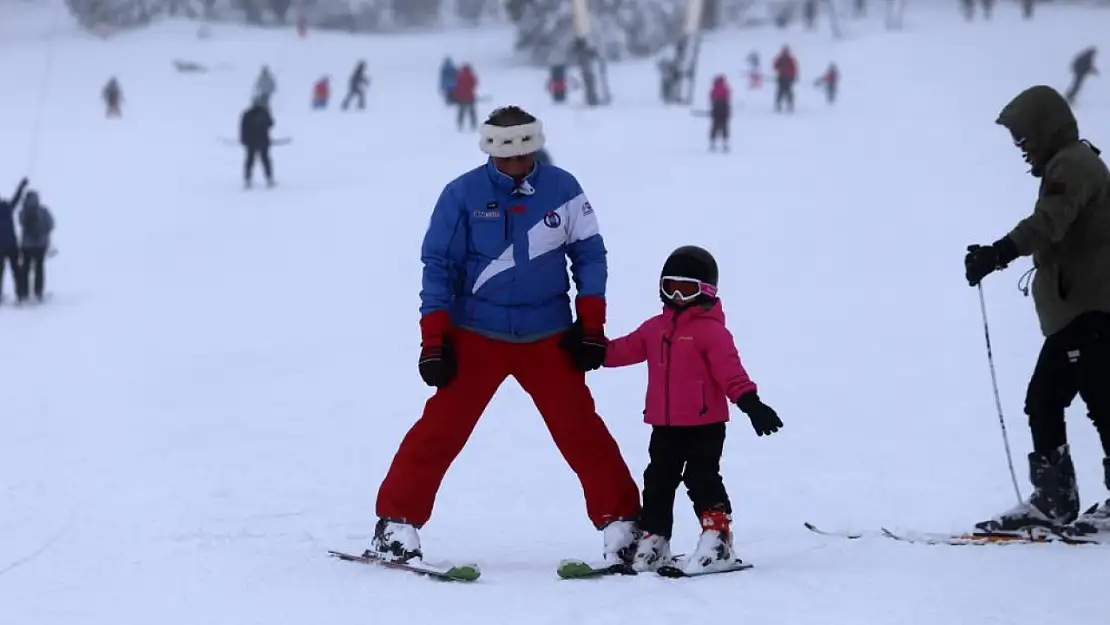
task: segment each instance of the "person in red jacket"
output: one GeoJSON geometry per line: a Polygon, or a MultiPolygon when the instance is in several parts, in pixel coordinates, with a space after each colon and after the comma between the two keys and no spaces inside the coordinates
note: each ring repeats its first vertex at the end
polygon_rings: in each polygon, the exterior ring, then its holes
{"type": "Polygon", "coordinates": [[[478,80],[469,64],[463,64],[460,68],[456,78],[456,82],[453,94],[455,102],[458,108],[457,123],[459,130],[463,130],[464,118],[469,118],[471,130],[477,130],[477,123],[475,105],[478,80]]]}
{"type": "Polygon", "coordinates": [[[724,151],[729,151],[729,125],[731,114],[731,90],[724,75],[720,74],[715,77],[710,93],[710,101],[711,105],[710,114],[711,119],[710,140],[710,150],[715,151],[717,146],[716,142],[718,138],[722,139],[724,151]]]}
{"type": "Polygon", "coordinates": [[[823,88],[825,92],[827,101],[830,105],[834,103],[836,98],[839,80],[839,71],[835,63],[830,63],[826,71],[815,81],[815,86],[823,88]]]}
{"type": "Polygon", "coordinates": [[[775,99],[775,112],[781,112],[785,102],[788,112],[794,112],[794,88],[798,75],[798,64],[788,46],[784,45],[782,49],[773,61],[773,67],[776,74],[777,84],[775,99]]]}
{"type": "Polygon", "coordinates": [[[312,108],[316,110],[322,110],[327,108],[330,97],[330,80],[328,76],[324,76],[314,83],[313,89],[312,108]]]}

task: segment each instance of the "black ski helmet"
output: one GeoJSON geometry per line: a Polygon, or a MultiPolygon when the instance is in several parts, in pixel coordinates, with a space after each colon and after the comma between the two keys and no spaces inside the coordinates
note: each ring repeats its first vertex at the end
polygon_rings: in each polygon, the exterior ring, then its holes
{"type": "MultiPolygon", "coordinates": [[[[665,262],[659,278],[670,276],[692,278],[716,287],[718,283],[719,276],[717,262],[711,253],[701,247],[689,245],[680,247],[674,250],[665,262]]],[[[695,303],[705,303],[715,301],[714,297],[701,295],[695,303]]],[[[671,305],[673,304],[660,290],[660,295],[664,303],[671,305]]]]}

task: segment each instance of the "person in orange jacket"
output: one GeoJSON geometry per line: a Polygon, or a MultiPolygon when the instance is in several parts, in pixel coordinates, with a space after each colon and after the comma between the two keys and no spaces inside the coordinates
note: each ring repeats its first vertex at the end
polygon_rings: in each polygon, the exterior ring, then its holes
{"type": "Polygon", "coordinates": [[[316,110],[322,110],[327,108],[330,97],[330,77],[324,76],[314,83],[313,91],[312,108],[316,110]]]}
{"type": "Polygon", "coordinates": [[[476,100],[476,90],[478,79],[469,64],[463,64],[458,72],[453,93],[455,102],[458,108],[457,123],[459,130],[463,130],[464,118],[469,118],[471,130],[477,130],[477,122],[475,106],[476,100]]]}

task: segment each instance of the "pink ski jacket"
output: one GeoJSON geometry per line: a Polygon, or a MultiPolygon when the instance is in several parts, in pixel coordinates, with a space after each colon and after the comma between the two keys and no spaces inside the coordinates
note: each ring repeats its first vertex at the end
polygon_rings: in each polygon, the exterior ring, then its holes
{"type": "Polygon", "coordinates": [[[741,363],[732,335],[726,327],[721,303],[717,300],[711,308],[691,307],[680,311],[666,306],[663,313],[649,319],[633,332],[609,343],[604,366],[614,368],[648,362],[648,378],[644,415],[646,423],[656,426],[694,426],[729,421],[729,404],[741,396],[758,389],[741,363]]]}

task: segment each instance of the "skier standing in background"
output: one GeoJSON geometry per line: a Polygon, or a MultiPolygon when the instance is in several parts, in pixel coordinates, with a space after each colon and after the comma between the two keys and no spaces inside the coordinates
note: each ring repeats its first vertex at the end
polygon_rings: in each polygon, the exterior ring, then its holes
{"type": "Polygon", "coordinates": [[[40,202],[39,194],[35,191],[30,191],[26,194],[19,217],[22,233],[21,246],[21,263],[22,277],[25,291],[32,291],[37,301],[43,302],[45,288],[45,261],[51,245],[51,238],[55,225],[54,219],[50,210],[40,202]],[[33,272],[35,281],[30,280],[33,272]]]}
{"type": "Polygon", "coordinates": [[[1099,76],[1098,70],[1094,67],[1094,58],[1097,53],[1097,47],[1090,46],[1077,55],[1073,61],[1072,66],[1073,80],[1066,93],[1066,99],[1069,104],[1074,104],[1076,98],[1086,79],[1090,75],[1099,76]]]}
{"type": "Polygon", "coordinates": [[[639,512],[639,492],[617,444],[597,412],[585,375],[603,365],[608,341],[605,336],[607,253],[594,211],[575,176],[552,165],[536,164],[533,154],[546,143],[541,121],[517,106],[496,109],[481,127],[479,144],[488,161],[447,184],[434,208],[421,250],[423,262],[420,374],[425,383],[436,388],[421,416],[405,436],[378,491],[376,509],[379,518],[367,556],[394,561],[420,560],[423,556],[418,530],[429,520],[442,479],[466,443],[497,389],[511,375],[535,403],[558,449],[581,482],[590,522],[603,533],[603,554],[608,564],[631,563],[638,531],[635,519],[639,512]],[[576,285],[573,321],[567,259],[576,285]]]}
{"type": "Polygon", "coordinates": [[[1031,168],[1030,173],[1041,181],[1033,212],[1004,237],[987,246],[971,245],[965,258],[966,278],[971,286],[1020,257],[1032,255],[1034,266],[1021,280],[1023,284],[1032,272],[1032,296],[1045,339],[1024,399],[1034,447],[1028,458],[1033,492],[1027,500],[992,519],[976,524],[982,530],[1015,530],[1033,526],[1072,524],[1069,530],[1082,534],[1110,531],[1110,499],[1079,516],[1080,503],[1075,472],[1067,438],[1065,411],[1077,394],[1082,398],[1102,443],[1104,484],[1110,490],[1110,173],[1095,147],[1080,138],[1077,122],[1065,98],[1049,86],[1033,86],[1018,95],[1002,109],[996,123],[1007,128],[1031,168]]]}
{"type": "Polygon", "coordinates": [[[255,83],[253,93],[253,99],[260,100],[264,106],[269,107],[271,98],[276,91],[276,82],[268,65],[264,65],[255,83]]]}
{"type": "Polygon", "coordinates": [[[788,46],[784,45],[779,53],[773,61],[773,67],[776,73],[775,112],[781,112],[784,102],[789,112],[794,112],[794,87],[798,77],[798,64],[788,46]]]}
{"type": "Polygon", "coordinates": [[[106,106],[106,116],[109,118],[120,118],[122,115],[121,107],[123,99],[121,88],[116,77],[112,77],[102,91],[102,97],[106,106]]]}
{"type": "Polygon", "coordinates": [[[459,131],[463,130],[464,120],[469,119],[471,130],[477,130],[476,101],[476,89],[478,80],[470,65],[464,63],[460,68],[456,77],[456,81],[453,93],[453,98],[458,108],[457,113],[457,124],[459,131]]]}
{"type": "Polygon", "coordinates": [[[448,106],[455,104],[454,93],[457,81],[458,70],[450,57],[445,57],[441,65],[439,75],[439,91],[448,106]]]}
{"type": "Polygon", "coordinates": [[[831,63],[826,70],[815,82],[815,86],[823,88],[825,92],[827,103],[834,104],[836,99],[840,75],[837,67],[835,63],[831,63]]]}
{"type": "Polygon", "coordinates": [[[649,363],[644,422],[653,426],[648,451],[650,460],[643,476],[643,503],[640,522],[641,535],[633,561],[635,571],[653,571],[670,562],[675,494],[679,484],[684,482],[703,532],[684,569],[688,573],[725,570],[736,566],[731,528],[732,505],[719,470],[731,402],[748,416],[758,436],[771,435],[784,426],[775,411],[760,400],[754,383],[743,366],[717,295],[718,265],[709,251],[693,245],[676,248],[664,263],[658,288],[664,311],[646,321],[633,332],[610,343],[605,362],[607,368],[649,363]]]}
{"type": "Polygon", "coordinates": [[[369,86],[369,80],[365,74],[366,70],[366,65],[365,61],[360,61],[357,65],[350,78],[349,83],[349,90],[341,106],[342,110],[347,111],[353,99],[357,99],[358,103],[357,105],[360,110],[365,109],[366,103],[365,89],[369,86]]]}
{"type": "Polygon", "coordinates": [[[312,108],[315,110],[323,110],[327,108],[330,98],[330,78],[327,76],[323,76],[314,83],[312,101],[312,108]]]}
{"type": "Polygon", "coordinates": [[[246,150],[244,169],[244,182],[246,189],[252,186],[253,171],[256,158],[261,161],[268,187],[274,187],[272,163],[270,153],[271,141],[270,132],[274,125],[274,121],[263,97],[258,97],[246,111],[242,114],[240,122],[240,142],[246,150]]]}
{"type": "Polygon", "coordinates": [[[761,88],[763,80],[763,76],[761,72],[760,65],[761,58],[757,50],[752,50],[747,57],[748,69],[748,86],[749,90],[757,89],[761,88]]]}
{"type": "Polygon", "coordinates": [[[22,199],[28,182],[27,178],[22,178],[12,198],[7,201],[0,199],[0,301],[3,301],[3,282],[5,271],[5,265],[9,267],[14,281],[17,300],[22,303],[27,296],[20,259],[18,240],[15,225],[15,211],[22,199]]]}
{"type": "Polygon", "coordinates": [[[711,151],[716,151],[718,137],[722,140],[724,151],[729,151],[729,145],[731,110],[731,91],[724,75],[717,75],[714,79],[710,94],[711,110],[710,108],[711,125],[709,137],[711,151]]]}

